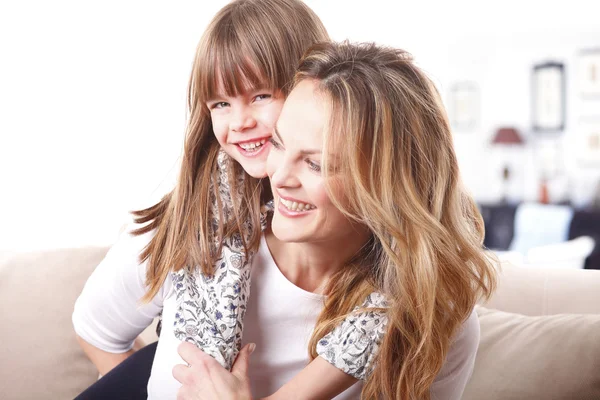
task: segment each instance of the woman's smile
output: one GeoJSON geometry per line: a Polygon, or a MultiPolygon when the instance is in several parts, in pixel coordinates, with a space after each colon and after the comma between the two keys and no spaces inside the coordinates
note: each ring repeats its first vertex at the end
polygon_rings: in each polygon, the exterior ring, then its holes
{"type": "Polygon", "coordinates": [[[317,208],[317,207],[311,204],[300,201],[296,199],[284,197],[278,194],[279,201],[278,202],[278,210],[283,216],[292,218],[305,216],[307,215],[317,208]]]}

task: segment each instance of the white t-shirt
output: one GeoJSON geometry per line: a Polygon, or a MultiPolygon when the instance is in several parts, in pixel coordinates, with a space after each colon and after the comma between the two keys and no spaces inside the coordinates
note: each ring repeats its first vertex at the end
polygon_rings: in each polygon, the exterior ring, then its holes
{"type": "MultiPolygon", "coordinates": [[[[175,337],[172,328],[177,307],[170,276],[150,304],[140,305],[138,300],[145,294],[145,281],[146,263],[138,263],[138,255],[151,238],[151,234],[134,237],[125,232],[90,277],[75,305],[73,320],[76,333],[89,343],[105,351],[119,353],[131,349],[134,340],[162,310],[163,325],[148,385],[149,399],[175,399],[180,384],[172,377],[172,369],[175,365],[184,363],[176,351],[180,341],[175,337]]],[[[323,306],[323,296],[302,290],[286,279],[274,262],[263,236],[259,250],[252,263],[252,288],[245,319],[244,343],[256,342],[257,346],[251,358],[249,372],[254,398],[270,395],[300,371],[309,362],[307,345],[316,320],[323,306]]],[[[479,338],[479,323],[474,311],[458,335],[448,354],[447,360],[431,388],[432,400],[459,400],[472,371],[479,338]]],[[[335,399],[359,399],[362,382],[358,382],[335,399]]]]}

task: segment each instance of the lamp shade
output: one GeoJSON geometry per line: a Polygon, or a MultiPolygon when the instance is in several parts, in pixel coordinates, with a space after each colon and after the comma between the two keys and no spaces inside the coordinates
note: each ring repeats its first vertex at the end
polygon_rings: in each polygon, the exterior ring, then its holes
{"type": "Polygon", "coordinates": [[[495,145],[497,144],[506,145],[520,145],[524,143],[524,140],[515,128],[509,128],[505,127],[503,128],[499,128],[496,132],[491,143],[495,145]]]}

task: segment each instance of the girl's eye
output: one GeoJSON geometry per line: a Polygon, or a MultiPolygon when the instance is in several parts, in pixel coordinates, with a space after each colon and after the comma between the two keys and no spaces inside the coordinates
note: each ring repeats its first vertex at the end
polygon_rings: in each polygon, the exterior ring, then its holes
{"type": "Polygon", "coordinates": [[[254,97],[255,101],[259,100],[258,101],[267,99],[273,97],[269,94],[260,94],[254,97]]]}
{"type": "Polygon", "coordinates": [[[270,139],[269,137],[269,141],[275,149],[279,150],[283,148],[282,147],[281,144],[280,144],[271,137],[270,139]]]}
{"type": "Polygon", "coordinates": [[[214,109],[219,109],[227,107],[230,104],[226,102],[217,102],[219,103],[215,103],[209,108],[214,109]]]}
{"type": "Polygon", "coordinates": [[[310,169],[316,172],[321,172],[321,166],[313,161],[308,159],[306,161],[307,165],[308,163],[309,169],[310,169]]]}

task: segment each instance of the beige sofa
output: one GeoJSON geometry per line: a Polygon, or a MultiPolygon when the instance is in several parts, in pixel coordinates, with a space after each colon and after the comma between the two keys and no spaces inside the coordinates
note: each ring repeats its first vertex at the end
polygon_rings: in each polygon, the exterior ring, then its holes
{"type": "MultiPolygon", "coordinates": [[[[600,399],[600,271],[533,269],[504,266],[497,294],[485,308],[479,308],[482,335],[474,373],[463,399],[468,400],[554,399],[585,400],[600,399]]],[[[107,248],[83,248],[18,254],[0,254],[0,302],[2,321],[0,325],[0,398],[11,400],[50,399],[71,399],[97,378],[97,373],[78,346],[72,329],[71,314],[74,302],[90,273],[106,253],[107,248]]],[[[153,340],[152,331],[146,331],[145,341],[153,340]]]]}

